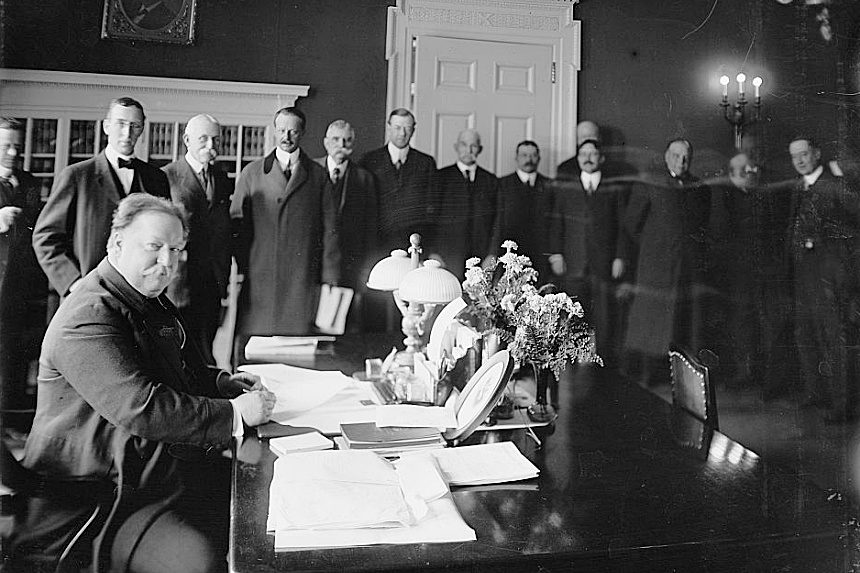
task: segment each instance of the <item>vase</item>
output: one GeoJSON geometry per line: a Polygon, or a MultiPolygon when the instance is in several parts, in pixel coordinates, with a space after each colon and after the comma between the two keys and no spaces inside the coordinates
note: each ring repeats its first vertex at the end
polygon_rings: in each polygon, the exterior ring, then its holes
{"type": "Polygon", "coordinates": [[[548,395],[550,387],[554,380],[554,373],[548,368],[535,363],[532,363],[536,385],[536,390],[535,403],[528,410],[528,416],[532,421],[544,423],[552,421],[557,415],[555,409],[549,402],[548,395]]]}

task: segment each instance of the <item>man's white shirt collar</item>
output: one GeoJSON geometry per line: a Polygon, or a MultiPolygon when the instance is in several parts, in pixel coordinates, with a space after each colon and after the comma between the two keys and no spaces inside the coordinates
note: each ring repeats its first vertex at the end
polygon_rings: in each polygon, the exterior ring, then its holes
{"type": "Polygon", "coordinates": [[[815,183],[822,174],[824,170],[823,165],[819,165],[817,169],[812,172],[808,174],[803,176],[804,181],[807,188],[815,184],[815,183]]]}
{"type": "Polygon", "coordinates": [[[474,182],[476,176],[477,164],[467,165],[458,160],[456,163],[457,167],[462,174],[465,170],[470,172],[469,178],[470,176],[470,181],[474,182]]]}
{"type": "Polygon", "coordinates": [[[534,187],[536,180],[537,172],[527,173],[517,168],[516,173],[522,183],[527,184],[534,187]]]}
{"type": "Polygon", "coordinates": [[[189,151],[185,156],[185,159],[195,173],[199,176],[201,172],[206,166],[196,159],[195,159],[189,151]]]}
{"type": "Polygon", "coordinates": [[[391,142],[389,140],[387,147],[389,154],[391,158],[392,164],[396,164],[399,160],[402,164],[406,162],[410,147],[409,145],[402,149],[397,147],[391,142]]]}
{"type": "Polygon", "coordinates": [[[328,172],[331,177],[335,168],[338,168],[341,176],[344,174],[347,168],[349,161],[348,159],[343,161],[341,164],[337,164],[331,156],[327,156],[326,160],[328,172]]]}
{"type": "Polygon", "coordinates": [[[591,186],[592,190],[596,190],[601,180],[601,171],[596,171],[592,173],[589,173],[582,171],[580,176],[583,187],[586,191],[589,187],[588,183],[591,182],[591,186]]]}
{"type": "Polygon", "coordinates": [[[291,153],[286,152],[278,147],[275,151],[277,160],[283,172],[288,168],[292,171],[295,165],[299,162],[300,148],[298,148],[291,153]]]}
{"type": "Polygon", "coordinates": [[[109,143],[105,150],[105,155],[113,169],[119,178],[124,190],[127,195],[130,192],[134,177],[134,170],[125,168],[120,170],[118,163],[119,157],[128,160],[134,159],[134,155],[127,156],[119,154],[109,143]]]}

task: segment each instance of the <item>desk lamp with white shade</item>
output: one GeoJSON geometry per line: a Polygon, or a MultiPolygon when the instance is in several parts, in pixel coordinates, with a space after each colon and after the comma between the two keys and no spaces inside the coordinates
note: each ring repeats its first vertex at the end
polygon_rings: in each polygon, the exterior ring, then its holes
{"type": "Polygon", "coordinates": [[[409,252],[399,249],[391,252],[391,255],[377,262],[371,270],[367,283],[368,288],[392,292],[395,301],[403,316],[401,324],[404,335],[405,351],[400,351],[394,361],[399,365],[413,367],[415,353],[423,351],[424,344],[422,338],[425,322],[437,304],[446,304],[462,295],[460,283],[455,275],[442,268],[438,261],[428,260],[420,265],[420,255],[422,251],[419,234],[411,234],[409,252]]]}

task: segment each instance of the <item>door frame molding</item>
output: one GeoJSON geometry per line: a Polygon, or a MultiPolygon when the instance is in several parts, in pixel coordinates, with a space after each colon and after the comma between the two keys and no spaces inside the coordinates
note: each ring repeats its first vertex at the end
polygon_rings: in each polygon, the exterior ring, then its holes
{"type": "MultiPolygon", "coordinates": [[[[578,0],[397,0],[397,6],[389,7],[387,17],[386,56],[388,64],[387,111],[403,106],[413,111],[414,93],[414,39],[421,36],[437,36],[450,38],[552,46],[555,80],[552,86],[551,131],[548,137],[549,149],[542,150],[542,170],[554,177],[556,165],[575,153],[575,127],[578,121],[577,95],[578,87],[578,73],[581,68],[581,22],[573,18],[573,9],[578,0]]],[[[420,147],[421,137],[419,125],[416,134],[416,144],[420,147]]]]}

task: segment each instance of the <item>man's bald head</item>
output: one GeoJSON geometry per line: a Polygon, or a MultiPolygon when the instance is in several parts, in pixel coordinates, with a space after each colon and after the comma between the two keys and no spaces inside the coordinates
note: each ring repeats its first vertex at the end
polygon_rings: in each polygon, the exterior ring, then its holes
{"type": "Polygon", "coordinates": [[[593,140],[599,142],[601,141],[598,124],[588,120],[577,123],[576,132],[577,145],[578,145],[587,140],[593,140]]]}
{"type": "Polygon", "coordinates": [[[476,163],[478,155],[482,152],[481,139],[479,133],[473,129],[465,129],[459,133],[454,148],[459,161],[466,165],[472,165],[476,163]]]}

